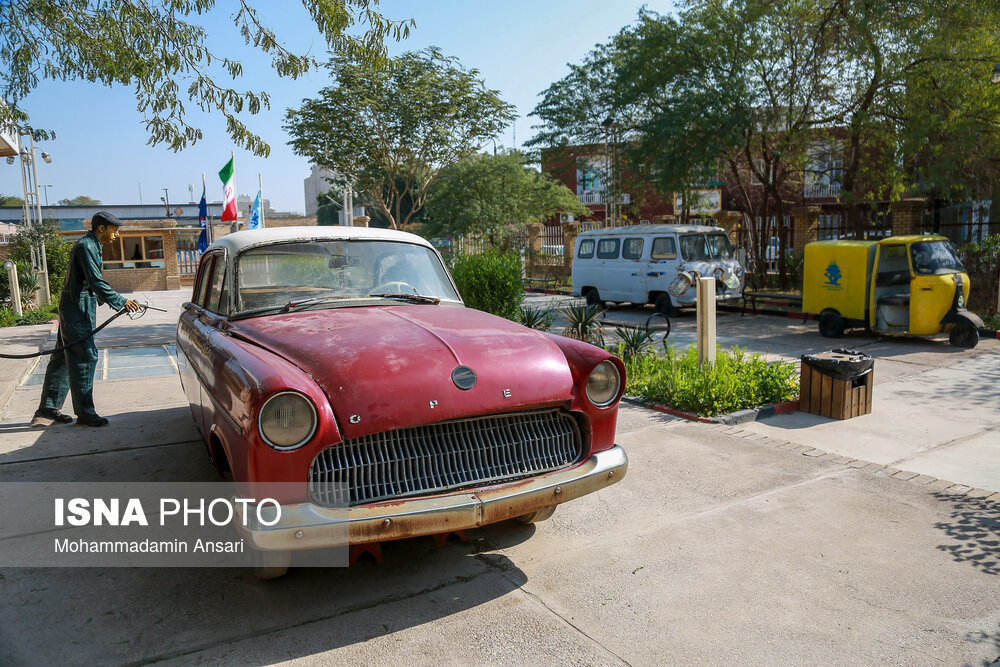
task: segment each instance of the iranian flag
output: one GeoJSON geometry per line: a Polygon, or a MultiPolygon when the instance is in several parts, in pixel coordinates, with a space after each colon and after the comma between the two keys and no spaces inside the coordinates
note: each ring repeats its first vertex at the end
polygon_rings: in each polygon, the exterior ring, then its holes
{"type": "Polygon", "coordinates": [[[232,157],[219,172],[219,176],[224,185],[224,208],[220,220],[224,222],[237,220],[237,213],[235,195],[234,158],[232,157]]]}

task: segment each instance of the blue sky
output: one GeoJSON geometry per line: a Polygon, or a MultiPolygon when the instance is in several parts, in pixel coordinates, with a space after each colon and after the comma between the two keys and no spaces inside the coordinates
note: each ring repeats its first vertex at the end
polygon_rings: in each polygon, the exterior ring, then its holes
{"type": "MultiPolygon", "coordinates": [[[[111,204],[158,203],[166,187],[172,205],[188,203],[192,185],[195,199],[201,196],[201,173],[205,173],[209,199],[221,199],[222,187],[217,174],[234,149],[221,116],[192,113],[190,122],[202,129],[206,138],[180,153],[146,146],[146,132],[129,87],[110,88],[88,83],[44,81],[24,102],[35,126],[55,130],[58,139],[37,145],[52,154],[52,164],[39,164],[39,183],[53,185],[46,192],[50,203],[83,194],[111,204]]],[[[394,53],[437,45],[448,55],[457,57],[465,67],[478,69],[487,86],[499,90],[505,100],[516,105],[520,118],[497,141],[502,146],[519,145],[533,134],[527,114],[534,108],[540,92],[567,73],[567,62],[578,63],[596,44],[604,41],[634,19],[642,3],[616,0],[505,0],[497,3],[472,0],[383,0],[379,9],[390,18],[415,18],[417,25],[407,41],[389,46],[394,53]]],[[[244,73],[236,87],[270,92],[271,110],[243,120],[272,146],[270,158],[258,158],[236,148],[237,193],[255,195],[260,172],[266,196],[276,210],[303,212],[304,204],[302,181],[309,173],[308,161],[293,154],[281,125],[285,110],[316,94],[329,81],[323,69],[293,82],[280,78],[269,68],[269,60],[245,46],[231,21],[232,5],[222,0],[216,10],[201,21],[210,35],[210,46],[218,53],[243,61],[244,73]]],[[[282,41],[293,51],[308,50],[324,59],[326,47],[300,3],[286,1],[256,4],[282,41]]],[[[22,194],[19,169],[0,162],[0,194],[22,194]]],[[[643,3],[651,10],[669,13],[674,3],[668,0],[643,3]]]]}

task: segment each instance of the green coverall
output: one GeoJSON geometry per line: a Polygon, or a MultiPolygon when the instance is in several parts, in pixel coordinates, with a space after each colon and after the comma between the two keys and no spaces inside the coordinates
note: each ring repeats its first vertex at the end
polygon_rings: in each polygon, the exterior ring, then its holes
{"type": "MultiPolygon", "coordinates": [[[[126,300],[105,281],[102,274],[102,256],[101,243],[91,230],[71,250],[69,265],[59,303],[58,347],[83,338],[96,328],[97,303],[106,303],[118,312],[125,306],[126,300]]],[[[67,393],[71,393],[74,412],[78,418],[97,417],[93,397],[93,380],[99,353],[92,336],[58,353],[52,354],[45,374],[39,410],[59,410],[64,403],[67,393]]]]}

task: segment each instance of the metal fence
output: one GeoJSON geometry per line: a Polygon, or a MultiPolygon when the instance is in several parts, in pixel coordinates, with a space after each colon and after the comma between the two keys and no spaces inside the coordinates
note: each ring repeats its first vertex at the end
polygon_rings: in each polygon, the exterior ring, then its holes
{"type": "Polygon", "coordinates": [[[991,200],[978,200],[956,204],[935,206],[923,212],[922,223],[923,230],[926,232],[944,235],[956,246],[982,240],[991,233],[1000,233],[1000,222],[991,222],[991,200]]]}
{"type": "MultiPolygon", "coordinates": [[[[892,213],[888,203],[879,203],[871,207],[860,208],[858,212],[860,217],[863,236],[864,240],[878,240],[892,235],[893,231],[892,213]]],[[[818,221],[818,240],[843,239],[856,239],[854,229],[848,225],[846,211],[841,205],[824,205],[818,221]]]]}
{"type": "Polygon", "coordinates": [[[178,233],[176,238],[177,252],[178,271],[180,275],[191,275],[196,274],[200,257],[197,252],[197,243],[198,235],[178,233]]]}

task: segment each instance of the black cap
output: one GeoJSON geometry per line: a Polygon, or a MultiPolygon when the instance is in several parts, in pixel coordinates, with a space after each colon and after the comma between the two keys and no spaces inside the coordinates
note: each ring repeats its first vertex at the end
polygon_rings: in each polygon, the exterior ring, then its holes
{"type": "Polygon", "coordinates": [[[95,228],[99,225],[112,226],[120,227],[122,224],[120,220],[112,214],[104,211],[102,211],[95,214],[92,218],[91,230],[95,228]]]}

